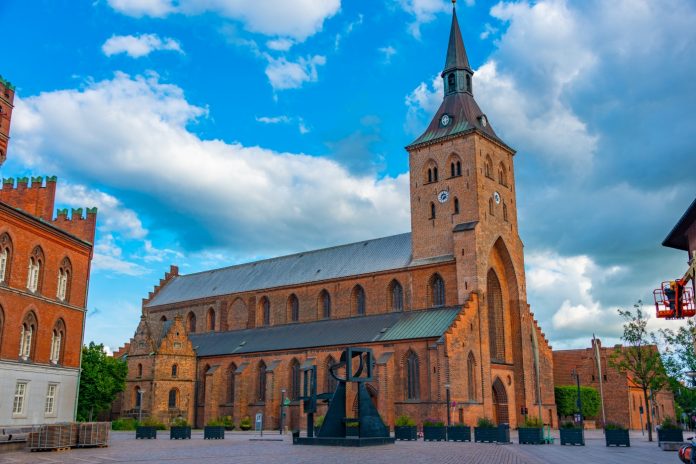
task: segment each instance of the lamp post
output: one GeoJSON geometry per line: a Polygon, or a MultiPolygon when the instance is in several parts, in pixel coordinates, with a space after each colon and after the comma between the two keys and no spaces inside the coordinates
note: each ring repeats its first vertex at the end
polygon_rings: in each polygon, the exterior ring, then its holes
{"type": "Polygon", "coordinates": [[[451,426],[451,422],[450,401],[450,386],[449,384],[445,384],[446,395],[447,411],[447,427],[451,426]]]}
{"type": "Polygon", "coordinates": [[[139,418],[138,422],[141,423],[142,423],[142,408],[143,396],[144,390],[138,390],[139,399],[138,404],[139,414],[139,418]]]}
{"type": "Polygon", "coordinates": [[[582,412],[582,402],[581,397],[580,380],[579,373],[574,369],[573,369],[570,377],[576,379],[577,389],[577,399],[576,403],[580,419],[580,424],[584,429],[584,418],[582,412]]]}
{"type": "Polygon", "coordinates": [[[284,417],[284,409],[285,395],[286,391],[285,389],[281,389],[281,393],[280,414],[280,427],[279,434],[283,435],[284,417]]]}

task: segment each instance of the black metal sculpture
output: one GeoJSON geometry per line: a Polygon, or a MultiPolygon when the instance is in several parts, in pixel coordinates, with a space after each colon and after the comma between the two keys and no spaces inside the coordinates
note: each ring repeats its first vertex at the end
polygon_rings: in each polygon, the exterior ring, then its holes
{"type": "Polygon", "coordinates": [[[373,380],[374,360],[372,350],[368,348],[349,347],[344,350],[338,363],[330,366],[329,373],[337,382],[336,391],[317,394],[316,365],[303,369],[303,403],[304,411],[307,415],[307,437],[294,436],[294,444],[303,444],[345,446],[361,446],[394,443],[390,435],[371,399],[365,383],[373,380]],[[358,417],[346,417],[346,386],[348,382],[357,383],[358,417]],[[314,437],[314,414],[317,412],[317,400],[329,400],[329,406],[322,425],[314,437]],[[347,426],[352,423],[358,423],[358,437],[347,437],[347,426]],[[345,369],[345,378],[339,375],[340,369],[345,369]]]}

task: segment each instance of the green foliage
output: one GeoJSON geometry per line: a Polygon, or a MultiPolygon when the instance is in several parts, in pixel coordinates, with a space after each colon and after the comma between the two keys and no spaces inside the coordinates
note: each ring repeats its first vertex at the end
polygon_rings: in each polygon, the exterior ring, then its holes
{"type": "Polygon", "coordinates": [[[541,419],[535,416],[527,416],[524,421],[523,423],[523,427],[528,428],[539,428],[543,427],[543,423],[541,419]]]}
{"type": "Polygon", "coordinates": [[[112,430],[119,431],[131,431],[135,430],[138,423],[135,419],[131,418],[123,418],[112,421],[112,430]]]}
{"type": "Polygon", "coordinates": [[[423,423],[424,428],[425,427],[444,427],[444,422],[436,419],[425,419],[423,423]]]}
{"type": "Polygon", "coordinates": [[[462,423],[454,423],[456,424],[452,424],[451,427],[462,428],[469,427],[466,424],[462,423]]]}
{"type": "Polygon", "coordinates": [[[225,421],[221,418],[214,418],[216,419],[212,419],[207,422],[206,426],[215,427],[224,427],[225,425],[225,421]]]}
{"type": "Polygon", "coordinates": [[[665,430],[672,429],[680,429],[680,426],[675,422],[673,418],[669,417],[665,417],[661,424],[661,429],[665,430]]]}
{"type": "Polygon", "coordinates": [[[405,414],[398,417],[395,422],[395,426],[414,426],[416,425],[414,420],[409,416],[405,414]]]}
{"type": "Polygon", "coordinates": [[[239,426],[241,430],[246,431],[250,430],[252,428],[252,424],[250,416],[246,416],[240,420],[239,426]]]}
{"type": "Polygon", "coordinates": [[[105,353],[103,345],[90,342],[89,346],[83,346],[82,351],[82,370],[80,378],[77,418],[78,421],[86,421],[97,416],[97,414],[110,408],[118,393],[124,391],[127,372],[127,366],[125,362],[109,356],[105,353]]]}
{"type": "Polygon", "coordinates": [[[314,424],[315,428],[321,428],[321,427],[323,424],[325,417],[322,415],[318,416],[316,416],[314,420],[314,424]]]}
{"type": "Polygon", "coordinates": [[[166,430],[166,425],[160,422],[159,422],[153,418],[149,417],[148,417],[140,423],[138,425],[153,427],[154,427],[158,430],[166,430]]]}
{"type": "Polygon", "coordinates": [[[187,427],[190,425],[189,424],[186,419],[182,417],[178,417],[171,421],[170,426],[175,427],[187,427]]]}
{"type": "MultiPolygon", "coordinates": [[[[555,398],[558,414],[561,416],[568,416],[577,413],[577,386],[568,385],[566,386],[556,386],[554,390],[555,394],[555,398]]],[[[600,410],[601,406],[601,398],[598,391],[592,387],[581,387],[580,392],[582,403],[582,413],[584,418],[592,418],[596,417],[600,410]]]]}
{"type": "Polygon", "coordinates": [[[604,427],[605,430],[626,430],[626,427],[618,423],[614,422],[607,422],[604,427]]]}
{"type": "Polygon", "coordinates": [[[689,318],[684,325],[675,330],[669,329],[661,329],[660,332],[664,341],[664,348],[662,352],[662,361],[668,376],[668,384],[675,397],[677,417],[681,417],[682,412],[696,411],[696,390],[689,388],[692,381],[686,373],[696,371],[696,320],[689,318]]]}
{"type": "Polygon", "coordinates": [[[483,428],[494,428],[495,426],[493,422],[489,418],[485,417],[481,417],[479,418],[478,418],[476,427],[483,428]]]}
{"type": "Polygon", "coordinates": [[[355,427],[359,427],[360,423],[357,421],[349,421],[345,423],[346,427],[349,427],[353,428],[355,427]]]}
{"type": "Polygon", "coordinates": [[[227,416],[222,417],[222,425],[226,427],[226,428],[233,429],[235,428],[235,425],[232,420],[232,416],[227,415],[227,416]]]}
{"type": "Polygon", "coordinates": [[[578,429],[582,428],[578,425],[571,421],[566,421],[562,423],[560,427],[562,429],[578,429]]]}

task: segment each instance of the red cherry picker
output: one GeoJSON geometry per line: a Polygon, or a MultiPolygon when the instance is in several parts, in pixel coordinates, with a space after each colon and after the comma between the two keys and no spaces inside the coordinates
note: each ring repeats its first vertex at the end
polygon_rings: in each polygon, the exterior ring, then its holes
{"type": "Polygon", "coordinates": [[[656,309],[656,314],[658,318],[673,319],[681,319],[696,316],[696,302],[694,298],[694,284],[696,273],[696,255],[691,260],[690,266],[683,277],[675,280],[662,282],[661,286],[653,292],[656,309]],[[691,282],[692,286],[688,286],[689,282],[691,282]]]}

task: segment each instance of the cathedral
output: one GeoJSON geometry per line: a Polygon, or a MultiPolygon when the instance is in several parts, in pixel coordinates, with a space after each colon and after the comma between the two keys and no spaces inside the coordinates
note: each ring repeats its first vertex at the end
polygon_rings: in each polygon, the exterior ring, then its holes
{"type": "Polygon", "coordinates": [[[306,422],[300,401],[302,370],[316,365],[319,393],[333,391],[335,383],[328,370],[346,346],[370,347],[375,354],[374,380],[366,386],[384,421],[390,426],[404,413],[420,424],[427,418],[470,424],[483,417],[515,427],[527,416],[540,417],[545,424],[556,426],[552,352],[527,303],[522,241],[519,237],[513,151],[496,133],[492,123],[476,103],[474,74],[469,63],[454,9],[442,78],[444,85],[444,99],[424,133],[407,146],[410,171],[411,232],[185,275],[174,265],[143,302],[141,320],[132,339],[118,355],[128,359],[127,385],[119,406],[121,416],[141,414],[165,423],[180,417],[199,427],[212,420],[229,416],[236,425],[243,418],[264,414],[264,428],[304,428],[306,422]]]}

